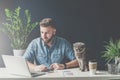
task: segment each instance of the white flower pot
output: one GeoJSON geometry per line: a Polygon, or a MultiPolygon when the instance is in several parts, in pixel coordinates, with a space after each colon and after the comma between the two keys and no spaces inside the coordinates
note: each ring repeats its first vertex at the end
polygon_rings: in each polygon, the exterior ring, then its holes
{"type": "Polygon", "coordinates": [[[25,50],[13,50],[14,57],[15,56],[23,56],[23,55],[25,52],[25,50]]]}

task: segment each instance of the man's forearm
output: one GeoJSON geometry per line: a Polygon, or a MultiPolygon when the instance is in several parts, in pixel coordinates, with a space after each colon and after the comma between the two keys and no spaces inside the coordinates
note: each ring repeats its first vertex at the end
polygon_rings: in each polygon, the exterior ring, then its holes
{"type": "Polygon", "coordinates": [[[67,63],[66,64],[66,68],[70,68],[77,67],[79,65],[77,60],[76,59],[67,63]]]}
{"type": "Polygon", "coordinates": [[[37,66],[35,64],[31,63],[28,61],[27,62],[28,66],[30,70],[35,70],[33,69],[37,66]]]}

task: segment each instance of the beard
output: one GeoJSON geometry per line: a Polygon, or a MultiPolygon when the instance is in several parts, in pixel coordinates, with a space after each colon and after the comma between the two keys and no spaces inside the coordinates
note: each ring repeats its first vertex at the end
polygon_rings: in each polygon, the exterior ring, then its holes
{"type": "Polygon", "coordinates": [[[42,37],[42,41],[43,40],[45,44],[52,42],[53,39],[55,35],[54,35],[52,36],[51,37],[51,38],[47,40],[48,39],[44,40],[42,37]]]}

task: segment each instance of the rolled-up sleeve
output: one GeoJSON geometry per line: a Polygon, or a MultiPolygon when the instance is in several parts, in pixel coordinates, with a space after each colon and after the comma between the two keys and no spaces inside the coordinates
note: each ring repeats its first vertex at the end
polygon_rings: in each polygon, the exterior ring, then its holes
{"type": "Polygon", "coordinates": [[[34,55],[35,51],[35,44],[33,40],[28,46],[28,47],[25,52],[23,56],[23,58],[27,59],[25,60],[32,62],[30,63],[34,63],[35,53],[34,55]]]}
{"type": "Polygon", "coordinates": [[[66,52],[65,55],[69,58],[67,59],[72,60],[76,59],[72,45],[67,41],[65,43],[66,48],[66,52]]]}

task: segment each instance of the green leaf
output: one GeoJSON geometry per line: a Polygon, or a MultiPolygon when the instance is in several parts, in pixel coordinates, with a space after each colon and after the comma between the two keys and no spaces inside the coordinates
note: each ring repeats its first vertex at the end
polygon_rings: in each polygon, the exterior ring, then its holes
{"type": "Polygon", "coordinates": [[[104,45],[105,51],[102,51],[103,55],[101,56],[104,57],[106,60],[108,62],[115,59],[116,56],[120,56],[120,40],[114,41],[111,39],[110,40],[108,43],[107,41],[105,47],[104,45]]]}
{"type": "Polygon", "coordinates": [[[22,13],[21,7],[17,7],[17,8],[14,9],[16,10],[11,10],[6,8],[5,11],[6,18],[6,22],[3,23],[3,27],[0,27],[0,31],[6,33],[10,39],[11,41],[11,46],[16,49],[25,49],[27,47],[28,43],[27,41],[28,37],[32,31],[38,24],[38,22],[33,22],[32,24],[31,19],[31,15],[28,9],[27,8],[24,12],[24,14],[20,14],[22,13]]]}

